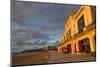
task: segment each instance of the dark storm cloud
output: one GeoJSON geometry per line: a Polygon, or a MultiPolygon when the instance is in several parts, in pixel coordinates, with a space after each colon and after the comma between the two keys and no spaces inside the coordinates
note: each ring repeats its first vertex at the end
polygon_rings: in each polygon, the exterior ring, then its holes
{"type": "Polygon", "coordinates": [[[33,39],[44,39],[48,40],[49,38],[49,34],[43,33],[38,31],[38,32],[35,31],[34,33],[33,31],[31,35],[33,39]]]}
{"type": "Polygon", "coordinates": [[[22,23],[24,24],[24,20],[29,17],[33,17],[34,15],[35,19],[39,19],[39,17],[42,18],[44,17],[46,21],[46,18],[48,23],[54,23],[52,24],[56,23],[60,24],[64,23],[65,20],[68,14],[66,13],[71,11],[75,10],[74,11],[78,9],[79,6],[72,7],[75,5],[66,5],[54,4],[40,3],[35,3],[29,2],[31,3],[27,2],[15,2],[14,6],[13,7],[14,12],[13,10],[14,13],[13,16],[14,14],[14,19],[12,20],[16,20],[14,21],[22,23]]]}
{"type": "Polygon", "coordinates": [[[33,43],[34,47],[36,47],[35,44],[40,45],[46,45],[47,43],[47,41],[53,42],[55,43],[58,39],[59,41],[59,36],[63,33],[64,25],[69,13],[74,10],[75,11],[77,11],[79,8],[80,7],[76,5],[72,5],[58,4],[53,4],[45,3],[29,2],[22,2],[16,1],[18,2],[14,2],[12,3],[11,18],[11,24],[12,26],[11,31],[13,44],[18,42],[22,42],[22,43],[26,41],[32,40],[35,41],[33,40],[37,41],[33,43]]]}
{"type": "Polygon", "coordinates": [[[17,31],[13,33],[13,41],[14,39],[17,43],[17,41],[22,41],[32,39],[36,40],[38,39],[45,40],[43,39],[49,40],[50,38],[49,39],[49,34],[39,32],[38,30],[38,32],[34,31],[19,31],[19,29],[17,33],[17,31]],[[15,35],[15,36],[14,37],[14,35],[15,35]]]}

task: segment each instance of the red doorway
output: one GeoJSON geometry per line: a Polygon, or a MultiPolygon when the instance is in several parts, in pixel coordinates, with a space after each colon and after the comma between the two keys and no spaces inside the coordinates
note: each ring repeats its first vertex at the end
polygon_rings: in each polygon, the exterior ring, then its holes
{"type": "Polygon", "coordinates": [[[71,53],[71,44],[67,45],[67,52],[70,53],[71,53]]]}
{"type": "Polygon", "coordinates": [[[80,52],[84,52],[84,46],[82,42],[83,41],[79,41],[79,50],[80,52]]]}
{"type": "Polygon", "coordinates": [[[88,38],[86,38],[84,39],[79,41],[79,51],[82,52],[89,53],[90,51],[90,43],[88,38]]]}
{"type": "Polygon", "coordinates": [[[76,47],[76,43],[74,46],[74,52],[76,53],[77,52],[76,47]]]}

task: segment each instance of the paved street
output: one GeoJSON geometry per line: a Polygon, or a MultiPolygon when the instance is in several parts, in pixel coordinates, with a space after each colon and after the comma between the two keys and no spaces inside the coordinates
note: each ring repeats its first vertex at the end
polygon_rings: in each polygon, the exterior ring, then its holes
{"type": "Polygon", "coordinates": [[[93,57],[89,54],[87,54],[75,55],[69,54],[69,55],[57,52],[58,51],[51,51],[47,52],[35,53],[28,54],[24,54],[13,57],[13,64],[21,65],[34,64],[39,64],[52,63],[56,63],[69,62],[83,61],[94,61],[95,59],[95,57],[93,57]]]}
{"type": "Polygon", "coordinates": [[[95,60],[95,57],[93,57],[89,54],[82,54],[78,55],[74,54],[75,55],[69,54],[68,55],[66,54],[55,52],[51,52],[51,55],[48,59],[48,63],[55,63],[66,62],[70,62],[83,61],[91,61],[95,60]]]}

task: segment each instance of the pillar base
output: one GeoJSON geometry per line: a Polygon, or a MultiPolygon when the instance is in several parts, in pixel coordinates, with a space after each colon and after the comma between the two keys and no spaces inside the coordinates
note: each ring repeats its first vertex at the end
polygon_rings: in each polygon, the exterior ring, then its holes
{"type": "Polygon", "coordinates": [[[78,52],[77,55],[81,55],[83,53],[78,52]]]}
{"type": "Polygon", "coordinates": [[[91,52],[91,56],[96,57],[96,52],[91,52]]]}

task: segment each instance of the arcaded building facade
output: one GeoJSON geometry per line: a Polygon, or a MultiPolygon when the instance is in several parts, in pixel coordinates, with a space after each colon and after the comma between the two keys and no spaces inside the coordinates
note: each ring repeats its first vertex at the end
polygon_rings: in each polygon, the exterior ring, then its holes
{"type": "Polygon", "coordinates": [[[94,6],[81,6],[79,10],[76,12],[69,14],[69,17],[68,17],[65,25],[63,34],[61,35],[60,46],[58,47],[58,51],[60,52],[69,54],[70,53],[74,54],[89,53],[93,52],[94,54],[96,51],[96,7],[94,6]]]}

